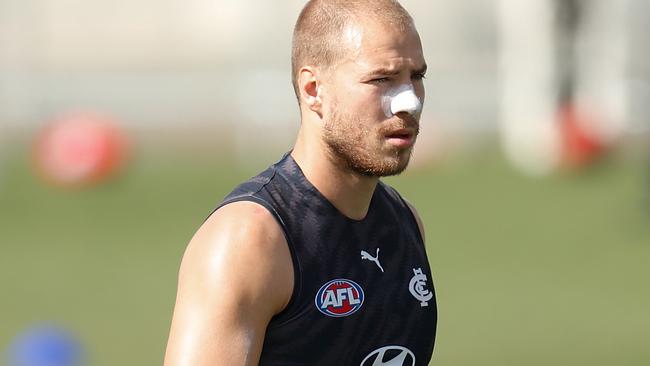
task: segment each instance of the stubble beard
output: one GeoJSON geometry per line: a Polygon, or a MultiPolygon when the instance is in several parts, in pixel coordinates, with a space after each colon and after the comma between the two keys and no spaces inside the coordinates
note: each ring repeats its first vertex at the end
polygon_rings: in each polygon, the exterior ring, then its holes
{"type": "MultiPolygon", "coordinates": [[[[349,170],[360,175],[370,177],[381,177],[397,175],[404,171],[409,163],[413,148],[401,149],[391,146],[387,147],[383,140],[384,135],[380,126],[373,129],[358,118],[340,113],[335,110],[330,119],[324,123],[323,131],[324,141],[335,159],[349,170]]],[[[400,123],[399,127],[384,126],[384,128],[399,128],[406,127],[406,123],[400,123]]]]}

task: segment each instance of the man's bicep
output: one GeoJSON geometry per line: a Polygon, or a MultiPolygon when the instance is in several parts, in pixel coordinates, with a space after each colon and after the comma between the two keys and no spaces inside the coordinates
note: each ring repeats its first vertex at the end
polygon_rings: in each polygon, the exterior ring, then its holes
{"type": "Polygon", "coordinates": [[[166,358],[166,366],[215,364],[244,365],[257,365],[266,327],[270,318],[288,302],[293,285],[292,270],[288,248],[281,231],[268,212],[259,206],[249,203],[228,205],[216,212],[197,233],[188,246],[180,269],[178,292],[166,358]]]}

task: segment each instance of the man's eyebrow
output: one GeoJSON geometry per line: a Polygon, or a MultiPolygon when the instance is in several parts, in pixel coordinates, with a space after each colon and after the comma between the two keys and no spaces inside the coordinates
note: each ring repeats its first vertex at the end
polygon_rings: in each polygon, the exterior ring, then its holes
{"type": "MultiPolygon", "coordinates": [[[[397,75],[401,72],[398,68],[388,67],[380,67],[376,69],[374,69],[367,74],[370,75],[379,75],[392,76],[397,75]]],[[[425,63],[422,67],[416,69],[411,73],[416,74],[422,74],[426,73],[428,67],[425,63]]]]}
{"type": "Polygon", "coordinates": [[[375,69],[374,69],[370,72],[367,74],[372,75],[383,75],[390,76],[397,75],[400,73],[399,69],[395,68],[387,67],[383,67],[375,69]]]}

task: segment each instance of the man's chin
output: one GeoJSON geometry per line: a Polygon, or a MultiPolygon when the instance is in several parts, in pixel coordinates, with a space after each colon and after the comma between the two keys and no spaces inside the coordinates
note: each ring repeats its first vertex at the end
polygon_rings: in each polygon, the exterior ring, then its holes
{"type": "Polygon", "coordinates": [[[397,175],[403,172],[408,167],[413,151],[413,147],[410,147],[401,151],[398,155],[396,159],[395,165],[395,169],[391,173],[390,175],[397,175]]]}
{"type": "Polygon", "coordinates": [[[408,160],[405,162],[401,163],[393,168],[392,169],[388,169],[385,171],[383,173],[380,177],[395,176],[401,174],[408,166],[409,162],[408,160]]]}
{"type": "Polygon", "coordinates": [[[393,156],[389,158],[385,158],[384,161],[371,169],[368,169],[364,175],[370,176],[381,177],[393,176],[401,174],[408,166],[410,161],[411,153],[409,150],[405,155],[400,154],[397,156],[393,156]]]}

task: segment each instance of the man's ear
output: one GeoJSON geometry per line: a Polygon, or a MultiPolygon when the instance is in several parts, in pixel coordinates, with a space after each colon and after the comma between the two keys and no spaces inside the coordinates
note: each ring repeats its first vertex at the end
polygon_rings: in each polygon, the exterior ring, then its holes
{"type": "Polygon", "coordinates": [[[301,102],[306,107],[317,114],[322,118],[322,87],[321,82],[318,76],[319,76],[315,68],[311,67],[304,67],[299,71],[298,84],[301,102]]]}

